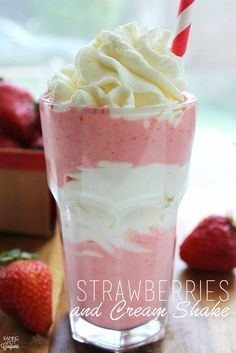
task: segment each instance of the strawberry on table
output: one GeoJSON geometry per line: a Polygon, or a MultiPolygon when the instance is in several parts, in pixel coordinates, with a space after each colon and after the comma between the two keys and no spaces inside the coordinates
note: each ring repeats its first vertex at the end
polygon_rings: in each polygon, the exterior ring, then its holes
{"type": "Polygon", "coordinates": [[[15,139],[27,147],[31,140],[32,139],[36,124],[38,119],[36,109],[35,111],[34,99],[32,95],[26,90],[1,79],[0,82],[0,128],[4,134],[8,135],[15,139]]]}
{"type": "Polygon", "coordinates": [[[183,242],[180,248],[180,256],[191,268],[195,269],[215,271],[229,271],[236,267],[236,226],[231,218],[222,216],[212,215],[203,220],[183,242]]]}
{"type": "Polygon", "coordinates": [[[7,252],[0,253],[0,307],[3,311],[16,319],[32,333],[46,334],[52,322],[52,278],[47,265],[41,261],[36,259],[34,255],[25,252],[21,252],[18,248],[7,252]]]}

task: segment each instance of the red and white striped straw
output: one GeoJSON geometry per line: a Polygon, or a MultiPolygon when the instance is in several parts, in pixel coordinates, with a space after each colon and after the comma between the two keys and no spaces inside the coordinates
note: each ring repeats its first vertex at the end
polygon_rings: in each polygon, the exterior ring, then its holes
{"type": "Polygon", "coordinates": [[[176,32],[172,45],[172,52],[178,56],[182,57],[185,53],[186,52],[189,34],[192,22],[191,21],[191,17],[193,6],[195,0],[180,0],[180,2],[177,20],[176,32]]]}

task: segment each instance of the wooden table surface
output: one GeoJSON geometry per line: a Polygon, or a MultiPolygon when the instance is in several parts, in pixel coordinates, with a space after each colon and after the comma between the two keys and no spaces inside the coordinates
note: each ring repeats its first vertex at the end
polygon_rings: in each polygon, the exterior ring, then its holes
{"type": "MultiPolygon", "coordinates": [[[[181,299],[176,295],[172,296],[169,321],[166,336],[162,342],[134,350],[133,352],[176,353],[236,353],[236,281],[235,272],[224,274],[205,273],[188,270],[183,262],[179,258],[177,243],[174,278],[182,283],[181,299]],[[200,299],[199,308],[208,307],[212,309],[221,295],[221,299],[225,299],[224,292],[219,288],[222,280],[227,281],[228,300],[220,303],[221,309],[229,306],[229,315],[225,317],[198,317],[188,315],[182,318],[174,318],[173,315],[179,302],[186,300],[186,285],[190,291],[192,285],[196,286],[191,300],[191,293],[187,300],[190,300],[190,307],[194,306],[195,302],[200,299]],[[210,299],[214,301],[206,300],[206,288],[208,280],[212,280],[208,289],[212,291],[210,299]]],[[[19,349],[11,350],[20,353],[73,353],[77,352],[86,353],[102,352],[103,350],[75,342],[71,337],[69,325],[67,304],[64,286],[61,242],[58,229],[56,229],[55,234],[52,238],[46,239],[15,235],[0,235],[0,251],[18,247],[25,250],[37,252],[40,258],[48,264],[52,273],[54,282],[53,291],[53,313],[54,319],[53,324],[47,336],[32,335],[28,333],[7,316],[0,312],[0,345],[4,336],[18,336],[19,349]]],[[[178,225],[178,237],[180,242],[182,237],[186,235],[203,216],[213,213],[224,213],[229,209],[234,212],[236,199],[235,188],[235,177],[236,169],[232,167],[232,161],[226,163],[224,155],[214,163],[213,154],[201,155],[201,162],[194,152],[190,181],[190,187],[180,209],[178,225]],[[207,169],[211,158],[211,172],[207,169]],[[220,179],[216,177],[216,173],[220,174],[220,179]],[[201,173],[198,172],[200,164],[201,173]]],[[[0,352],[5,352],[1,347],[0,352]]]]}

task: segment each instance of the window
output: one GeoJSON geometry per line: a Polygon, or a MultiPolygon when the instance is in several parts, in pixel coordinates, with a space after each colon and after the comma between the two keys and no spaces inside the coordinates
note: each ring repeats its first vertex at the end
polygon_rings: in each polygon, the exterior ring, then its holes
{"type": "MultiPolygon", "coordinates": [[[[0,67],[2,75],[18,81],[31,89],[37,97],[46,87],[45,82],[54,72],[67,63],[72,62],[79,48],[94,37],[101,29],[110,29],[119,24],[134,20],[150,26],[156,25],[162,28],[174,28],[178,5],[177,0],[57,0],[21,0],[19,5],[19,0],[8,0],[1,3],[0,34],[0,67]]],[[[188,50],[185,61],[187,83],[191,90],[200,97],[200,109],[198,123],[200,127],[215,128],[230,134],[236,131],[236,47],[233,43],[236,37],[236,0],[209,0],[205,1],[196,0],[193,23],[188,50]]]]}

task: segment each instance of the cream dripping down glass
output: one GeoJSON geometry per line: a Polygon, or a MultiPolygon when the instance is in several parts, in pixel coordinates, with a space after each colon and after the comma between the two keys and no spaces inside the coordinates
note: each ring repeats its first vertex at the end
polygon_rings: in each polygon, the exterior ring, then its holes
{"type": "Polygon", "coordinates": [[[165,335],[168,300],[171,286],[176,227],[176,216],[179,204],[186,188],[196,116],[196,98],[187,92],[183,78],[182,59],[174,54],[169,47],[170,32],[138,26],[132,23],[117,28],[112,32],[102,31],[92,43],[80,50],[73,66],[65,67],[48,82],[48,92],[41,97],[40,106],[49,186],[58,205],[65,258],[65,270],[70,311],[70,320],[73,338],[79,341],[93,344],[110,350],[121,351],[159,340],[165,335]]]}

